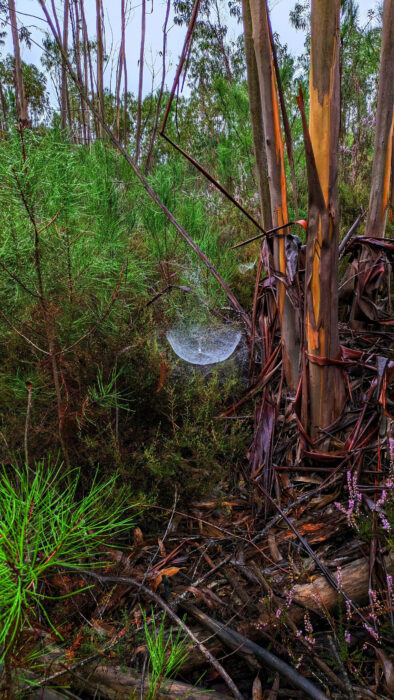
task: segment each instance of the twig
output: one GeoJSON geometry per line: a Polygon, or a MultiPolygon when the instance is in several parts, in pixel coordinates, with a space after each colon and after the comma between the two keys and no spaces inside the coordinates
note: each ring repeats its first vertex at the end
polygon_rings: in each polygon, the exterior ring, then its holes
{"type": "Polygon", "coordinates": [[[30,419],[32,400],[32,387],[30,383],[27,383],[27,390],[28,394],[27,399],[27,406],[25,424],[24,443],[25,459],[25,463],[27,467],[29,463],[28,454],[28,436],[30,423],[30,419]]]}
{"type": "Polygon", "coordinates": [[[4,319],[11,329],[37,350],[42,353],[49,356],[51,353],[43,349],[37,345],[20,331],[15,327],[1,309],[0,310],[0,314],[4,319]]]}
{"type": "Polygon", "coordinates": [[[366,215],[368,211],[361,211],[360,215],[358,216],[356,220],[348,231],[339,245],[338,249],[340,257],[344,250],[346,245],[357,229],[362,220],[366,215]]]}

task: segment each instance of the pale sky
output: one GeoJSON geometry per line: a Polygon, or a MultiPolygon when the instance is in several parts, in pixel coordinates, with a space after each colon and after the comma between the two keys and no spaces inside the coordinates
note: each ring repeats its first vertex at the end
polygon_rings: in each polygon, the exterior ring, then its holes
{"type": "MultiPolygon", "coordinates": [[[[166,4],[165,0],[147,0],[146,42],[144,76],[144,93],[150,92],[153,82],[155,89],[159,86],[161,78],[161,58],[158,54],[162,47],[162,30],[166,4]]],[[[140,0],[127,0],[130,11],[129,21],[126,31],[126,50],[128,70],[128,89],[136,94],[138,87],[138,68],[140,36],[141,4],[140,0]]],[[[287,43],[290,52],[296,55],[302,53],[305,36],[302,31],[296,31],[289,23],[289,12],[294,6],[296,0],[270,0],[272,28],[278,33],[282,43],[287,43]]],[[[23,24],[29,28],[36,43],[41,44],[46,26],[38,0],[15,0],[19,24],[23,24]]],[[[121,0],[103,0],[105,10],[106,50],[116,61],[120,40],[120,14],[121,0]]],[[[179,54],[183,44],[186,28],[175,25],[170,17],[167,50],[167,87],[171,86],[179,54]]],[[[85,8],[90,37],[95,38],[95,0],[85,0],[85,8]]],[[[30,51],[25,45],[21,48],[23,60],[35,63],[42,68],[40,62],[41,50],[34,42],[30,51]]],[[[376,8],[376,0],[359,0],[361,24],[367,23],[367,10],[376,8]]],[[[114,85],[115,75],[114,61],[110,60],[106,66],[105,77],[105,86],[114,85]]],[[[233,18],[228,18],[229,36],[234,39],[242,30],[242,24],[238,26],[233,18]]],[[[63,12],[63,0],[54,0],[60,20],[63,12]]],[[[2,51],[3,55],[13,50],[9,36],[2,51]]],[[[53,91],[48,80],[48,88],[53,99],[53,91]]],[[[51,2],[46,0],[49,8],[51,2]]]]}

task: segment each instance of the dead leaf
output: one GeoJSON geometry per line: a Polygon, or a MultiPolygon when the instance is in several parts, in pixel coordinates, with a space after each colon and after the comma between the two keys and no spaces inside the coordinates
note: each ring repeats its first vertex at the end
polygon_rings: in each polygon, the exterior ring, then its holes
{"type": "Polygon", "coordinates": [[[167,578],[169,578],[173,576],[179,572],[180,568],[178,567],[169,567],[161,570],[159,574],[157,576],[154,582],[154,589],[155,591],[162,581],[163,577],[163,576],[167,576],[167,578]]]}
{"type": "Polygon", "coordinates": [[[262,700],[263,698],[263,694],[261,681],[257,675],[253,682],[252,691],[252,699],[255,700],[262,700]]]}
{"type": "Polygon", "coordinates": [[[143,534],[140,528],[138,527],[137,526],[134,530],[133,537],[133,542],[134,546],[138,546],[142,545],[143,541],[143,534]]]}

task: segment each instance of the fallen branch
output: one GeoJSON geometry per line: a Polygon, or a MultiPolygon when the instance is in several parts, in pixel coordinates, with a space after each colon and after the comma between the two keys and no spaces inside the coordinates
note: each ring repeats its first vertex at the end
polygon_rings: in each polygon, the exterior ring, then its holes
{"type": "Polygon", "coordinates": [[[232,649],[236,649],[238,653],[244,656],[254,656],[266,666],[278,673],[285,678],[297,688],[302,690],[311,698],[315,700],[326,700],[326,695],[315,686],[312,682],[305,678],[288,664],[265,649],[245,637],[226,625],[225,627],[220,623],[206,615],[196,607],[190,603],[182,601],[181,607],[189,613],[208,629],[214,633],[226,646],[232,649]]]}

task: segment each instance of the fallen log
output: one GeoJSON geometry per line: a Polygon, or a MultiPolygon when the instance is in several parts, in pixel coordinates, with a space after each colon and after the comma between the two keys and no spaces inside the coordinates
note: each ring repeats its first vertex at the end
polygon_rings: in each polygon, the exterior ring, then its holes
{"type": "MultiPolygon", "coordinates": [[[[297,603],[305,608],[320,614],[337,606],[341,597],[324,576],[318,576],[311,583],[294,585],[292,598],[294,603],[297,603]]],[[[369,561],[365,558],[356,560],[341,569],[341,580],[340,587],[344,592],[347,597],[356,603],[362,603],[368,600],[369,576],[369,561]]],[[[293,608],[289,612],[294,622],[302,619],[304,613],[302,609],[298,608],[293,608]]],[[[389,571],[394,559],[394,555],[391,554],[385,558],[385,564],[389,571]]]]}
{"type": "MultiPolygon", "coordinates": [[[[140,696],[142,678],[141,674],[129,668],[124,669],[118,666],[108,666],[101,664],[90,672],[83,675],[78,674],[74,679],[74,686],[91,691],[94,687],[101,697],[110,700],[129,700],[140,696]]],[[[175,680],[164,680],[161,685],[160,690],[156,698],[164,700],[183,698],[190,700],[210,700],[230,700],[231,696],[210,690],[208,694],[206,690],[175,680]]],[[[143,697],[147,697],[151,686],[150,676],[144,678],[143,697]]]]}

